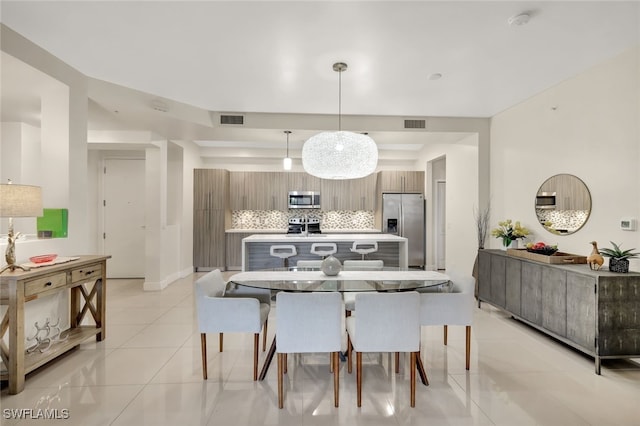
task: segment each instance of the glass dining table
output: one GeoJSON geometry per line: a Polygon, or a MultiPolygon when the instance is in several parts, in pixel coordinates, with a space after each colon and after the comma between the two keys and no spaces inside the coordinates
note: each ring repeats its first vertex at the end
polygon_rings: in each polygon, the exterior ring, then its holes
{"type": "MultiPolygon", "coordinates": [[[[314,268],[298,268],[294,267],[265,270],[239,272],[229,278],[229,285],[266,289],[274,291],[317,292],[339,292],[343,293],[372,291],[383,292],[412,291],[425,291],[448,292],[450,288],[450,280],[446,274],[435,271],[429,271],[386,267],[381,270],[357,270],[341,271],[337,276],[328,276],[318,269],[314,268]]],[[[276,350],[276,340],[275,335],[259,376],[259,381],[264,379],[276,350]]],[[[428,383],[422,362],[418,356],[417,368],[424,385],[428,383]]]]}

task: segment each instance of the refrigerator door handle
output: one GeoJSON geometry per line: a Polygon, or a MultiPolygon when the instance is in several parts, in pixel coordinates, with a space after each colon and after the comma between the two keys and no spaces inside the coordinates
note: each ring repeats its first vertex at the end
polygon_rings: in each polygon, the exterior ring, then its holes
{"type": "Polygon", "coordinates": [[[400,202],[399,207],[399,211],[400,223],[398,233],[399,236],[404,237],[404,222],[405,218],[404,217],[404,213],[402,205],[402,202],[400,202]]]}

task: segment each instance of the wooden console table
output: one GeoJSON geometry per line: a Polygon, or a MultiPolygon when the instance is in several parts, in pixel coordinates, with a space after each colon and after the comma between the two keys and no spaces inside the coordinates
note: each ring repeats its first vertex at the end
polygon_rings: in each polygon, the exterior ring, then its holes
{"type": "Polygon", "coordinates": [[[9,306],[0,323],[0,353],[6,369],[0,373],[0,378],[8,381],[8,390],[10,394],[20,393],[25,387],[25,375],[78,345],[90,337],[96,336],[97,341],[105,340],[106,324],[105,310],[106,300],[106,287],[103,282],[106,278],[106,260],[112,256],[96,255],[87,255],[65,263],[31,269],[26,272],[22,271],[6,272],[0,275],[0,304],[9,306]],[[25,302],[66,290],[70,290],[70,329],[63,332],[64,340],[56,343],[43,352],[37,350],[27,353],[25,347],[25,329],[24,318],[25,302]],[[96,325],[81,325],[88,311],[96,325]],[[2,340],[7,332],[9,333],[9,346],[2,340]]]}
{"type": "Polygon", "coordinates": [[[606,270],[592,271],[586,264],[574,265],[548,264],[511,256],[501,250],[479,250],[478,303],[486,302],[508,312],[515,318],[595,358],[595,374],[601,374],[601,358],[636,358],[640,356],[640,272],[613,273],[606,270]]]}

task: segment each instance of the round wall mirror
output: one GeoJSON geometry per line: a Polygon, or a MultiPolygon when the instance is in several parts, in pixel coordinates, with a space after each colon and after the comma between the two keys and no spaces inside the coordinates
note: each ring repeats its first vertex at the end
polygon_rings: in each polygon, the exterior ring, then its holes
{"type": "Polygon", "coordinates": [[[584,226],[591,212],[591,198],[589,190],[583,181],[577,177],[569,174],[558,174],[547,179],[540,187],[536,195],[535,204],[535,210],[538,221],[546,230],[556,235],[569,235],[574,233],[584,226]]]}

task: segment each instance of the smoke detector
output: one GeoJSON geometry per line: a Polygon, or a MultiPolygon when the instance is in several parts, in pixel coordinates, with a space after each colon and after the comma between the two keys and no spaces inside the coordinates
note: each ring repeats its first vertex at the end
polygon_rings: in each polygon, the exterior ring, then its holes
{"type": "Polygon", "coordinates": [[[530,19],[529,13],[524,12],[526,13],[521,13],[513,16],[508,19],[508,22],[509,26],[520,26],[524,25],[528,23],[530,19]]]}

